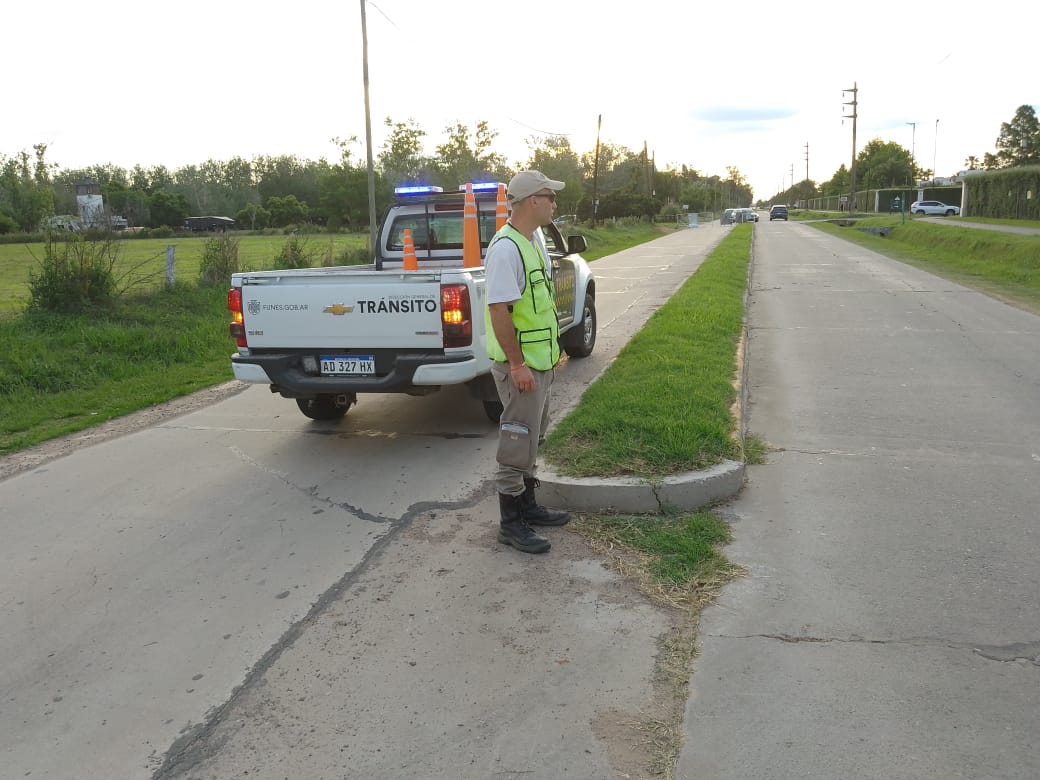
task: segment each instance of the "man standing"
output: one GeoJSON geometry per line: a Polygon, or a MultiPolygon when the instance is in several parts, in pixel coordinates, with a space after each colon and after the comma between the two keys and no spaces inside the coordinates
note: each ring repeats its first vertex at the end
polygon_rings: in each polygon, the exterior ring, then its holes
{"type": "Polygon", "coordinates": [[[538,228],[551,222],[555,209],[556,193],[564,188],[564,182],[549,179],[540,171],[528,170],[513,176],[506,189],[511,211],[509,222],[491,239],[485,260],[488,302],[485,317],[492,372],[503,408],[497,457],[496,485],[499,496],[501,521],[497,539],[523,552],[540,553],[548,551],[551,543],[529,526],[562,526],[571,519],[568,513],[549,510],[537,504],[534,493],[538,482],[534,476],[538,445],[548,421],[548,406],[555,365],[560,358],[559,333],[550,266],[543,242],[536,235],[538,228]]]}

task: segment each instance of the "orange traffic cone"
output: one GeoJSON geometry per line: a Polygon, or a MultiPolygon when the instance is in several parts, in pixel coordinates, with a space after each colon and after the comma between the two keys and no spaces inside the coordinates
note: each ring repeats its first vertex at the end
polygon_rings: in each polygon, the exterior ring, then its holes
{"type": "Polygon", "coordinates": [[[482,264],[479,229],[476,203],[471,182],[467,184],[464,205],[463,244],[463,268],[478,267],[482,264]]]}
{"type": "Polygon", "coordinates": [[[501,229],[506,223],[508,219],[508,209],[506,197],[506,185],[499,183],[497,190],[496,217],[496,231],[501,229]]]}
{"type": "Polygon", "coordinates": [[[403,232],[403,270],[417,270],[418,268],[416,255],[411,230],[406,228],[403,232]]]}

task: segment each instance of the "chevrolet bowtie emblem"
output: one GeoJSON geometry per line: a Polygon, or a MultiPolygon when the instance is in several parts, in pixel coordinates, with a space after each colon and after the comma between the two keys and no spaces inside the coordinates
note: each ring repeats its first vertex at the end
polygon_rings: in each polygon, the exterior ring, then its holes
{"type": "Polygon", "coordinates": [[[323,309],[323,313],[330,313],[339,316],[352,311],[354,307],[350,306],[347,306],[341,303],[337,303],[326,307],[323,309]]]}

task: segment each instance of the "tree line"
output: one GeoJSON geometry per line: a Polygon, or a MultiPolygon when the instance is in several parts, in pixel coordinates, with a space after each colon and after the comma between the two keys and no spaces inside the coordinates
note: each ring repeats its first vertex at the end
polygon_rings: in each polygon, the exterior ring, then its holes
{"type": "MultiPolygon", "coordinates": [[[[368,172],[355,135],[347,139],[332,139],[340,150],[339,160],[309,160],[290,155],[212,160],[171,170],[163,165],[126,169],[110,164],[65,170],[47,160],[47,144],[35,144],[32,154],[24,150],[10,157],[0,153],[0,233],[37,231],[49,216],[77,213],[76,184],[87,178],[98,183],[108,213],[124,217],[130,227],[178,228],[188,216],[219,215],[233,217],[241,228],[255,230],[313,223],[331,230],[364,230],[368,223],[368,172]]],[[[601,143],[595,151],[577,153],[564,135],[528,139],[530,155],[522,167],[536,168],[568,184],[558,199],[560,214],[573,213],[580,219],[626,217],[652,218],[685,212],[712,212],[753,203],[753,191],[736,166],[728,166],[726,177],[704,175],[690,164],[659,170],[645,149],[634,151],[618,144],[601,143]]],[[[460,123],[447,127],[432,154],[425,153],[427,134],[415,121],[384,120],[389,133],[375,160],[376,207],[379,214],[392,199],[395,184],[430,183],[450,190],[467,181],[507,181],[516,171],[493,146],[497,134],[485,120],[471,128],[460,123]]],[[[929,175],[900,144],[873,139],[857,155],[857,186],[866,189],[904,186],[929,175]]],[[[1002,123],[995,154],[985,154],[981,166],[988,169],[1040,163],[1040,130],[1033,107],[1024,104],[1009,123],[1002,123]]],[[[804,181],[759,202],[784,202],[849,192],[850,172],[843,164],[827,182],[804,181]]],[[[968,157],[967,167],[980,167],[977,157],[968,157]]]]}
{"type": "MultiPolygon", "coordinates": [[[[856,157],[856,181],[858,190],[882,189],[914,186],[916,182],[932,178],[935,172],[919,165],[910,152],[900,145],[877,138],[867,143],[856,157]]],[[[971,170],[993,170],[1040,165],[1040,122],[1032,105],[1022,105],[1016,111],[1011,121],[1002,123],[996,142],[996,153],[985,153],[980,163],[978,156],[972,155],[965,159],[965,168],[971,170]]],[[[810,180],[803,181],[774,196],[773,202],[791,203],[812,198],[841,195],[851,192],[851,172],[843,163],[829,180],[818,185],[810,180]]]]}

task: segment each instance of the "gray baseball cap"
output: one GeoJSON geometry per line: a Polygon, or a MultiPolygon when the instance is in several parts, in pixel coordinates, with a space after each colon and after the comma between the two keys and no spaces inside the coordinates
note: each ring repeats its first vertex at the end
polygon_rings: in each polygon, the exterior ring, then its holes
{"type": "Polygon", "coordinates": [[[544,188],[553,191],[561,191],[565,186],[564,182],[550,179],[541,172],[536,170],[528,170],[517,173],[509,182],[507,188],[507,196],[510,201],[517,201],[533,195],[544,188]]]}

